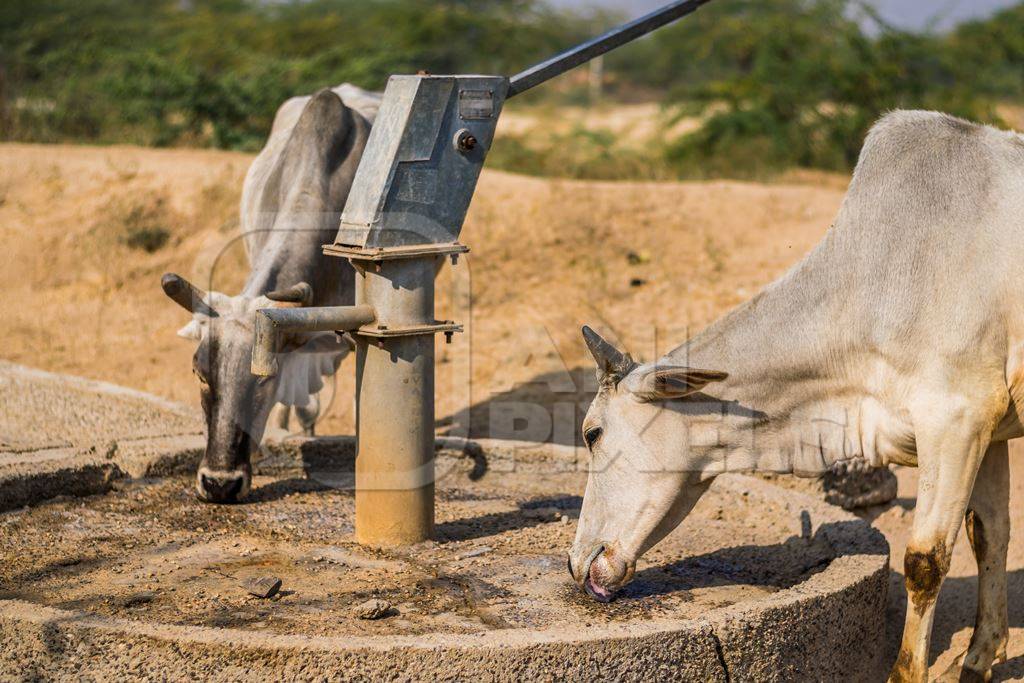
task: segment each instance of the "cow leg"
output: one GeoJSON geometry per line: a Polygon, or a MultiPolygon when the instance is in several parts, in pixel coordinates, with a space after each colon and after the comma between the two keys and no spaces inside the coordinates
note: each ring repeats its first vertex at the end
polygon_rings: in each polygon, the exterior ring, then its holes
{"type": "Polygon", "coordinates": [[[996,661],[1005,661],[1008,633],[1006,564],[1010,525],[1009,518],[1009,479],[1008,446],[1006,442],[998,442],[990,445],[979,471],[965,517],[965,528],[978,565],[978,599],[975,628],[967,652],[956,660],[943,675],[943,680],[958,681],[987,681],[991,679],[991,666],[996,661]]]}
{"type": "Polygon", "coordinates": [[[267,423],[269,427],[276,428],[287,432],[290,419],[290,407],[279,403],[274,405],[268,418],[267,423]]]}
{"type": "Polygon", "coordinates": [[[305,436],[310,437],[315,436],[315,426],[319,416],[320,408],[319,394],[312,394],[309,402],[305,407],[295,406],[295,413],[305,436]]]}
{"type": "Polygon", "coordinates": [[[917,441],[920,473],[917,503],[912,532],[905,554],[905,580],[909,599],[901,648],[895,665],[890,674],[890,681],[923,683],[927,680],[929,648],[937,597],[949,566],[952,550],[968,505],[982,457],[988,446],[988,430],[969,429],[967,416],[961,413],[945,427],[932,430],[918,430],[917,441]]]}

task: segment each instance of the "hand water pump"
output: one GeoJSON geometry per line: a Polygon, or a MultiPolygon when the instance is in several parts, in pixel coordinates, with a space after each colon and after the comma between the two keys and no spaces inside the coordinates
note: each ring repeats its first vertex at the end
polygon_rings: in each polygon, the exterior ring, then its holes
{"type": "Polygon", "coordinates": [[[461,325],[434,318],[434,278],[441,260],[469,251],[458,239],[505,101],[586,62],[698,10],[711,0],[679,0],[513,76],[459,75],[395,75],[389,79],[377,117],[355,177],[335,242],[324,247],[325,254],[348,259],[357,272],[355,306],[261,310],[256,313],[256,337],[251,372],[262,377],[277,374],[278,336],[286,331],[349,331],[355,339],[357,391],[356,540],[377,547],[413,544],[431,537],[434,520],[434,334],[461,332],[461,325]]]}

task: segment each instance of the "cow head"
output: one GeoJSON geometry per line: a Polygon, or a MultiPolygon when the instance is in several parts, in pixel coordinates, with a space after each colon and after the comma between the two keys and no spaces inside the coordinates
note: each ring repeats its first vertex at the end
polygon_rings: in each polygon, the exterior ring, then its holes
{"type": "Polygon", "coordinates": [[[710,484],[707,450],[692,445],[686,435],[695,424],[714,420],[702,403],[686,401],[710,383],[727,379],[725,373],[682,367],[639,365],[589,329],[584,327],[584,338],[598,365],[599,391],[583,422],[584,439],[592,454],[589,476],[575,540],[569,554],[569,570],[577,584],[598,601],[607,602],[632,578],[637,559],[674,529],[689,512],[710,484]]]}
{"type": "Polygon", "coordinates": [[[193,372],[199,382],[201,401],[207,427],[207,446],[197,474],[196,488],[200,499],[215,503],[236,502],[248,493],[251,480],[250,456],[260,443],[270,410],[277,403],[304,406],[322,386],[322,376],[332,374],[352,347],[333,333],[300,333],[286,336],[281,343],[280,373],[272,378],[256,377],[250,373],[251,356],[254,343],[254,315],[257,310],[279,306],[304,306],[312,301],[312,289],[305,283],[257,297],[233,296],[200,290],[178,275],[166,274],[161,284],[167,296],[193,314],[192,320],[177,333],[199,343],[193,361],[193,372]]]}

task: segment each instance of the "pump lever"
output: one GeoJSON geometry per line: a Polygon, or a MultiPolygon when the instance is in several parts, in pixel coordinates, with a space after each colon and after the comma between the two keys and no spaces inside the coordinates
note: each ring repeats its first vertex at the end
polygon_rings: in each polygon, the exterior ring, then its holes
{"type": "Polygon", "coordinates": [[[659,28],[695,12],[712,0],[678,0],[642,17],[613,29],[602,35],[566,51],[511,77],[507,99],[520,94],[610,51],[635,40],[659,28]]]}

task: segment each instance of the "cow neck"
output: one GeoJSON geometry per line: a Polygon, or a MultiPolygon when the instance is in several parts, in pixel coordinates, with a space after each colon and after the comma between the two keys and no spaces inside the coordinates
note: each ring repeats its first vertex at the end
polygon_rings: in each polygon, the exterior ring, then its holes
{"type": "Polygon", "coordinates": [[[708,386],[707,394],[722,403],[723,419],[717,428],[719,443],[712,467],[731,472],[766,471],[816,476],[832,469],[837,462],[861,460],[859,427],[860,393],[850,378],[856,375],[845,366],[853,355],[833,320],[829,281],[822,280],[828,239],[805,260],[776,283],[666,356],[662,363],[729,372],[728,380],[708,386]]]}

